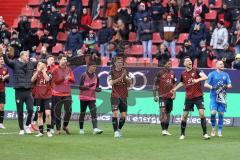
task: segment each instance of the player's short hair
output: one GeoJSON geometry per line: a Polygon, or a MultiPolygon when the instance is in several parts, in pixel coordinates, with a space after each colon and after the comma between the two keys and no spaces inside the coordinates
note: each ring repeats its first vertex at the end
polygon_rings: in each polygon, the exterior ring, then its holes
{"type": "Polygon", "coordinates": [[[89,61],[87,65],[88,67],[91,66],[95,65],[96,67],[96,62],[94,61],[89,61]]]}
{"type": "Polygon", "coordinates": [[[63,58],[67,58],[67,56],[63,54],[61,54],[58,56],[58,60],[61,60],[63,58]]]}
{"type": "Polygon", "coordinates": [[[20,53],[20,57],[25,54],[27,53],[28,54],[30,53],[27,51],[21,51],[20,53]]]}
{"type": "Polygon", "coordinates": [[[46,58],[46,60],[49,58],[53,57],[54,59],[54,56],[52,55],[48,55],[46,58]]]}
{"type": "Polygon", "coordinates": [[[190,56],[186,56],[182,59],[185,61],[187,59],[191,59],[190,56]]]}

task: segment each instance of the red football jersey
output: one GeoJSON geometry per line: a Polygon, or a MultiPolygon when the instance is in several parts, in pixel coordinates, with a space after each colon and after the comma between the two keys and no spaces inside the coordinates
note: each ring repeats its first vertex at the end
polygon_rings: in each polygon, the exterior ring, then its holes
{"type": "Polygon", "coordinates": [[[183,82],[185,86],[186,92],[186,99],[191,99],[203,96],[203,92],[201,86],[201,82],[196,83],[194,84],[192,83],[193,79],[197,79],[200,78],[200,75],[199,75],[201,71],[196,69],[192,69],[191,71],[183,71],[181,75],[181,82],[183,82]]]}
{"type": "Polygon", "coordinates": [[[159,97],[166,98],[170,98],[174,95],[171,92],[171,91],[174,87],[174,86],[176,83],[176,78],[174,72],[170,70],[165,69],[161,69],[163,70],[160,70],[155,79],[155,84],[154,84],[158,89],[158,91],[159,97]]]}
{"type": "Polygon", "coordinates": [[[8,74],[8,71],[6,67],[2,67],[1,69],[0,67],[0,92],[4,92],[5,90],[5,83],[6,82],[2,81],[2,78],[8,74]]]}
{"type": "MultiPolygon", "coordinates": [[[[129,84],[127,80],[125,79],[127,78],[123,78],[123,80],[119,82],[114,84],[112,87],[112,92],[111,96],[115,98],[127,98],[128,96],[128,90],[129,84]]],[[[116,71],[114,68],[111,72],[110,70],[109,76],[110,74],[110,79],[113,80],[117,79],[122,76],[123,73],[125,69],[120,70],[122,71],[116,71]]]]}
{"type": "MultiPolygon", "coordinates": [[[[41,71],[38,75],[36,80],[35,83],[33,90],[34,92],[33,94],[35,99],[47,99],[52,97],[51,88],[51,82],[49,81],[47,82],[44,77],[42,72],[41,71]]],[[[52,77],[51,73],[49,72],[47,72],[50,78],[52,77]]]]}

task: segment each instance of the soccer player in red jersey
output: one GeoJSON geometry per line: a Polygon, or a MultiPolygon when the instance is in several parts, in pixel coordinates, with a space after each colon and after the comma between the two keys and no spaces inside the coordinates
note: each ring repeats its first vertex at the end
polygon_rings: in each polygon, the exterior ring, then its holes
{"type": "Polygon", "coordinates": [[[80,88],[79,86],[80,92],[79,98],[80,100],[80,113],[79,120],[80,134],[84,134],[84,130],[83,127],[84,123],[84,119],[87,107],[89,107],[90,112],[91,114],[93,129],[93,134],[100,134],[104,131],[97,127],[97,116],[96,99],[96,92],[100,92],[101,90],[99,87],[99,80],[96,74],[95,75],[96,70],[96,66],[95,62],[91,61],[90,61],[87,67],[87,71],[84,73],[82,75],[80,79],[80,88]]]}
{"type": "Polygon", "coordinates": [[[65,112],[64,118],[63,129],[67,134],[70,134],[68,127],[69,121],[71,117],[72,110],[71,105],[72,105],[71,88],[71,84],[75,82],[74,76],[73,72],[71,68],[67,66],[67,57],[64,55],[59,55],[58,59],[59,63],[59,65],[53,72],[52,83],[52,100],[55,113],[56,117],[56,124],[57,134],[60,134],[61,124],[61,112],[62,106],[64,106],[65,112]]]}
{"type": "Polygon", "coordinates": [[[4,108],[6,96],[5,95],[5,82],[8,81],[9,75],[8,70],[5,66],[4,68],[4,61],[2,56],[0,56],[0,129],[5,129],[5,126],[3,125],[4,115],[4,108]]]}
{"type": "Polygon", "coordinates": [[[175,92],[174,95],[171,91],[176,85],[176,79],[175,74],[171,69],[172,65],[171,60],[165,62],[164,68],[161,69],[156,76],[154,80],[153,93],[154,97],[154,101],[157,102],[159,101],[160,111],[160,119],[162,130],[162,135],[171,135],[168,131],[169,122],[170,118],[170,114],[172,110],[173,106],[173,99],[175,99],[175,92]],[[158,92],[158,96],[157,94],[158,92]]]}
{"type": "Polygon", "coordinates": [[[181,77],[181,82],[171,91],[174,93],[180,88],[184,86],[185,86],[186,93],[185,106],[183,110],[184,111],[181,123],[181,135],[179,139],[182,140],[185,138],[185,131],[188,115],[190,111],[194,111],[194,105],[196,105],[197,109],[198,109],[201,120],[201,124],[203,132],[203,138],[205,139],[209,139],[210,137],[207,133],[206,119],[204,115],[204,107],[203,92],[201,86],[201,81],[203,81],[207,80],[207,76],[204,72],[194,68],[193,67],[190,57],[185,57],[184,60],[185,71],[182,72],[181,77]]]}
{"type": "Polygon", "coordinates": [[[127,69],[123,68],[124,64],[124,61],[122,57],[118,56],[114,58],[114,65],[112,69],[109,74],[109,82],[112,87],[111,100],[112,111],[113,113],[112,121],[114,132],[114,137],[117,138],[121,137],[121,133],[120,131],[122,128],[125,122],[127,111],[127,103],[128,91],[128,87],[130,87],[132,80],[128,75],[127,69]],[[119,122],[118,121],[118,110],[120,111],[121,115],[119,122]]]}
{"type": "Polygon", "coordinates": [[[44,135],[43,130],[44,132],[43,121],[43,112],[45,112],[46,117],[47,133],[48,137],[52,137],[52,135],[50,131],[51,127],[51,109],[52,105],[51,96],[52,98],[51,91],[51,80],[52,76],[51,72],[48,71],[47,68],[46,64],[41,62],[38,62],[37,69],[34,73],[32,78],[32,82],[35,84],[34,87],[34,100],[35,98],[38,114],[38,118],[39,134],[35,136],[40,137],[44,135]]]}

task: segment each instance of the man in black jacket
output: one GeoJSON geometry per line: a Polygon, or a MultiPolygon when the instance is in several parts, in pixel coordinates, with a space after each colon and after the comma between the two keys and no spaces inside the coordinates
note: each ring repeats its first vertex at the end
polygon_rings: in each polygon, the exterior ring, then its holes
{"type": "Polygon", "coordinates": [[[31,131],[29,126],[31,123],[32,116],[33,112],[33,104],[32,89],[32,85],[31,78],[33,75],[34,68],[36,67],[36,62],[29,61],[29,53],[26,51],[22,51],[20,54],[20,58],[18,59],[10,60],[6,52],[6,48],[2,48],[3,52],[3,57],[5,62],[13,71],[13,78],[12,78],[15,91],[15,97],[17,109],[18,117],[18,121],[20,130],[19,135],[24,135],[23,116],[23,107],[24,103],[26,104],[27,112],[28,113],[25,130],[27,134],[31,134],[31,131]]]}

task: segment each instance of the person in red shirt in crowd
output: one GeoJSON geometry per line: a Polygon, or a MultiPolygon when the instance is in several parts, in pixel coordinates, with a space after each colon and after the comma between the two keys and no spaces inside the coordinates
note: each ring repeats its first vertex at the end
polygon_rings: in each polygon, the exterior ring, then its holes
{"type": "Polygon", "coordinates": [[[68,126],[71,116],[72,111],[71,106],[72,102],[71,91],[71,84],[75,82],[74,76],[73,72],[71,68],[67,66],[68,62],[67,61],[67,56],[65,55],[59,55],[58,59],[59,63],[59,66],[53,71],[52,84],[52,100],[55,113],[56,117],[56,124],[57,134],[61,134],[61,111],[63,104],[64,106],[65,112],[63,126],[63,130],[68,134],[70,134],[68,127],[68,126]]]}
{"type": "Polygon", "coordinates": [[[31,80],[34,84],[34,97],[37,108],[38,114],[38,118],[39,134],[35,136],[37,137],[41,137],[44,135],[43,130],[44,132],[43,121],[43,112],[45,112],[47,129],[47,135],[48,137],[52,137],[52,133],[50,132],[51,126],[51,112],[52,102],[51,97],[52,99],[51,90],[51,83],[52,73],[49,71],[48,70],[46,64],[40,61],[39,63],[38,61],[37,69],[34,73],[31,80]]]}
{"type": "Polygon", "coordinates": [[[208,78],[204,72],[197,69],[193,67],[192,61],[190,57],[185,57],[184,60],[185,71],[182,71],[180,83],[171,91],[174,93],[180,88],[184,86],[185,86],[186,91],[185,106],[183,110],[184,111],[181,123],[181,135],[179,139],[182,140],[185,138],[185,130],[188,116],[189,112],[194,111],[194,105],[196,105],[197,109],[198,109],[201,120],[201,124],[203,132],[203,138],[205,139],[209,139],[210,137],[207,133],[206,119],[204,115],[204,107],[203,92],[201,86],[201,81],[204,81],[208,79],[208,78]]]}
{"type": "Polygon", "coordinates": [[[80,108],[81,112],[80,113],[79,120],[80,134],[84,134],[84,130],[83,127],[84,123],[84,119],[87,107],[89,107],[90,112],[91,114],[93,129],[93,134],[100,134],[104,131],[103,130],[99,129],[97,125],[97,116],[96,99],[96,92],[101,92],[101,88],[99,88],[99,80],[95,72],[96,72],[96,65],[94,61],[91,61],[88,63],[87,70],[85,73],[83,73],[80,79],[80,87],[79,85],[80,92],[79,96],[80,102],[80,108]]]}
{"type": "Polygon", "coordinates": [[[8,69],[5,67],[4,66],[4,61],[2,56],[0,56],[0,129],[5,129],[5,126],[3,125],[4,115],[4,108],[6,95],[5,94],[5,82],[7,82],[9,77],[8,69]]]}
{"type": "Polygon", "coordinates": [[[80,27],[80,31],[83,32],[84,40],[86,37],[86,36],[91,28],[91,25],[92,21],[91,17],[88,12],[87,8],[83,8],[83,13],[81,19],[80,27]]]}
{"type": "Polygon", "coordinates": [[[114,131],[114,136],[115,138],[119,138],[121,137],[121,133],[120,131],[122,128],[125,122],[127,111],[127,103],[128,91],[128,87],[130,87],[132,80],[129,76],[127,71],[126,68],[123,68],[124,64],[124,62],[123,57],[117,56],[114,60],[114,65],[112,69],[109,74],[109,84],[112,86],[111,103],[113,115],[112,119],[112,123],[114,131]],[[120,111],[121,115],[119,122],[118,121],[118,110],[120,111]]]}
{"type": "Polygon", "coordinates": [[[160,118],[162,130],[162,135],[173,135],[168,132],[168,128],[170,119],[170,114],[172,110],[173,106],[173,101],[175,98],[175,93],[174,95],[171,91],[176,85],[176,79],[175,74],[171,69],[172,65],[171,60],[167,60],[169,61],[165,61],[164,66],[165,67],[161,69],[156,76],[154,80],[154,87],[153,89],[154,101],[157,102],[159,101],[160,113],[160,118]],[[158,92],[158,96],[157,94],[158,92]]]}

